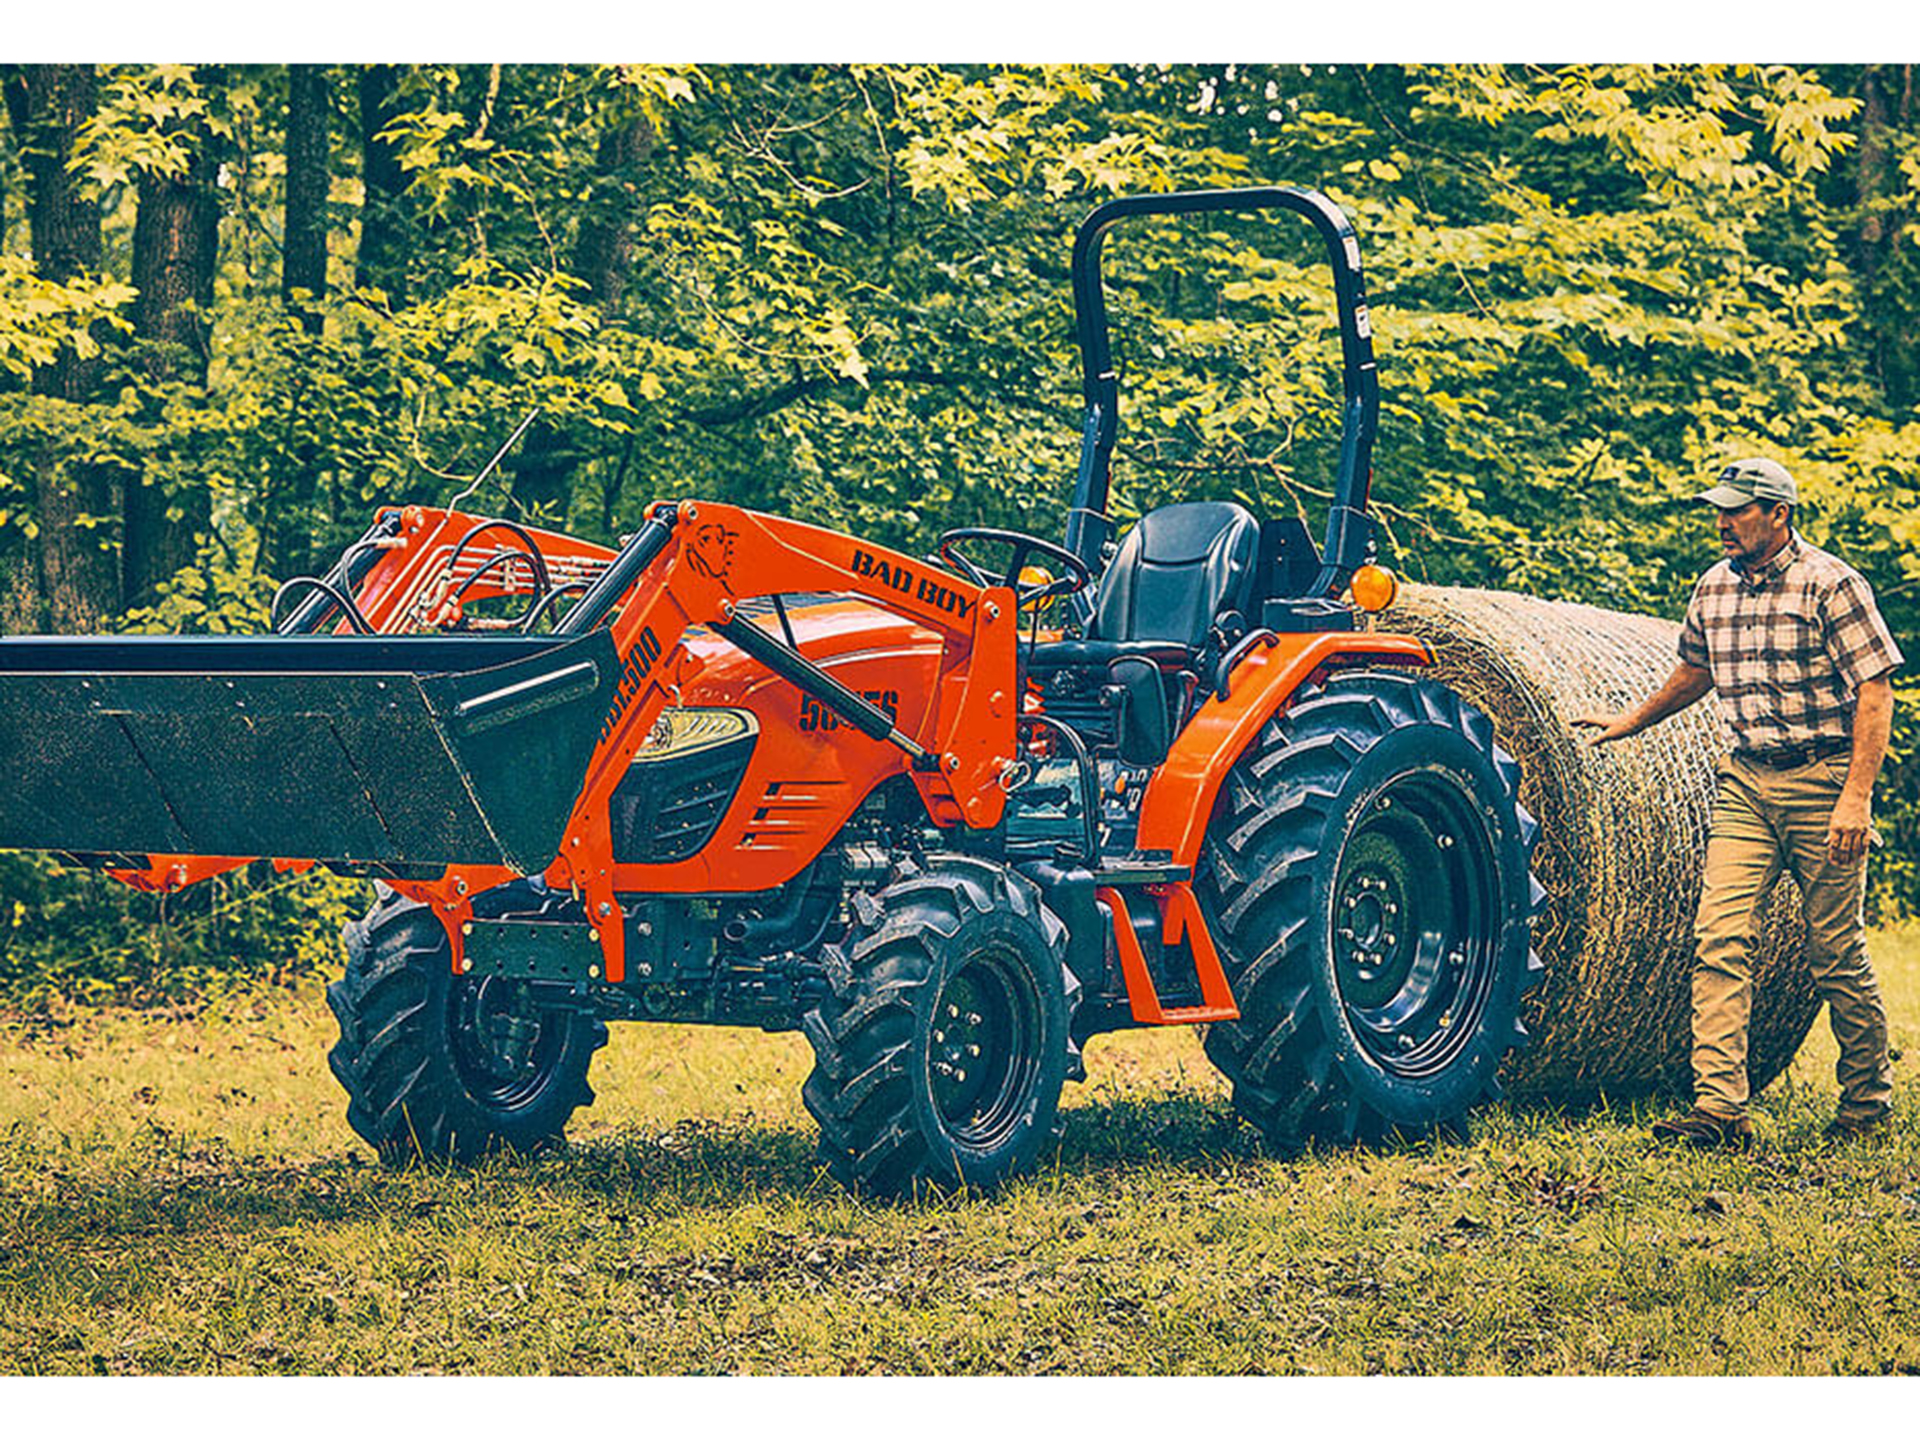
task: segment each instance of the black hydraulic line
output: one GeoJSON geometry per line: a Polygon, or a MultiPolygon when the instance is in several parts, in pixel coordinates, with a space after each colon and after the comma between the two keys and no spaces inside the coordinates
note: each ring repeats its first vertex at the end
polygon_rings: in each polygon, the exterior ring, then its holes
{"type": "Polygon", "coordinates": [[[369,635],[374,633],[374,628],[351,598],[326,580],[313,576],[295,576],[284,582],[278,587],[269,607],[269,627],[278,628],[277,615],[283,599],[291,592],[302,589],[311,589],[318,592],[337,609],[343,611],[348,621],[358,634],[369,635]]]}
{"type": "Polygon", "coordinates": [[[677,519],[676,506],[659,505],[569,612],[554,628],[554,634],[579,634],[591,630],[606,618],[626,593],[666,547],[677,519]]]}
{"type": "Polygon", "coordinates": [[[850,724],[872,738],[893,744],[918,761],[926,761],[930,754],[915,741],[897,730],[893,717],[847,687],[804,656],[748,620],[738,617],[712,625],[712,629],[744,652],[809,695],[813,696],[850,724]]]}
{"type": "Polygon", "coordinates": [[[1118,381],[1113,362],[1100,259],[1106,233],[1125,220],[1141,216],[1287,209],[1308,219],[1324,241],[1332,267],[1342,350],[1344,399],[1340,451],[1321,570],[1307,594],[1330,596],[1368,555],[1370,528],[1365,519],[1378,414],[1378,380],[1357,241],[1351,222],[1334,203],[1318,192],[1290,187],[1251,187],[1240,189],[1121,197],[1097,207],[1080,225],[1073,249],[1072,276],[1087,412],[1079,472],[1067,532],[1067,545],[1088,560],[1089,528],[1079,512],[1106,513],[1112,454],[1118,434],[1118,381]]]}
{"type": "Polygon", "coordinates": [[[378,517],[360,539],[346,549],[324,578],[325,588],[318,588],[275,628],[280,634],[308,634],[316,632],[341,609],[340,598],[353,594],[380,557],[379,541],[397,536],[402,528],[401,515],[396,509],[378,517]]]}
{"type": "Polygon", "coordinates": [[[566,596],[584,594],[588,587],[585,582],[572,582],[550,588],[531,606],[526,616],[516,623],[521,633],[530,633],[537,622],[557,601],[566,596]]]}

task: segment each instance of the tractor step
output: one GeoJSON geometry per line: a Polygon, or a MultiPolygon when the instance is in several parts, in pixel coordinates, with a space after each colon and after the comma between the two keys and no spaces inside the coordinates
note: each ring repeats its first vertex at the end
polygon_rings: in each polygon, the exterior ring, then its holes
{"type": "Polygon", "coordinates": [[[1170,852],[1135,853],[1107,858],[1090,871],[1097,885],[1110,887],[1172,884],[1188,882],[1193,878],[1192,866],[1171,863],[1170,852]]]}
{"type": "Polygon", "coordinates": [[[0,640],[0,847],[96,854],[275,857],[393,865],[498,864],[529,873],[551,863],[616,689],[619,667],[610,635],[601,630],[578,638],[503,636],[34,637],[0,640]]]}
{"type": "Polygon", "coordinates": [[[1112,916],[1114,940],[1125,981],[1126,993],[1135,1021],[1143,1025],[1165,1025],[1238,1019],[1239,1011],[1216,950],[1190,886],[1183,882],[1150,892],[1135,902],[1157,907],[1159,923],[1151,928],[1164,950],[1186,944],[1200,992],[1199,1004],[1170,1006],[1163,1003],[1153,977],[1153,965],[1143,948],[1132,908],[1120,891],[1103,886],[1095,891],[1099,900],[1108,906],[1112,916]]]}

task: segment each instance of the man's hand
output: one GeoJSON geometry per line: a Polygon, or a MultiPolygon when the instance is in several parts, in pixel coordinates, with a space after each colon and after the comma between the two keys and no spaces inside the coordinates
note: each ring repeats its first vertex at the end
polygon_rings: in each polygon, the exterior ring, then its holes
{"type": "Polygon", "coordinates": [[[1709,670],[1681,661],[1657,691],[1633,711],[1614,713],[1589,713],[1570,719],[1571,726],[1596,731],[1586,740],[1589,747],[1620,740],[1636,734],[1697,701],[1713,688],[1709,670]]]}
{"type": "Polygon", "coordinates": [[[1621,740],[1639,732],[1637,727],[1632,723],[1633,717],[1626,713],[1604,714],[1595,713],[1573,717],[1570,723],[1575,727],[1587,728],[1597,732],[1586,737],[1586,742],[1589,747],[1621,740]]]}
{"type": "Polygon", "coordinates": [[[1846,866],[1859,862],[1866,854],[1871,826],[1870,797],[1857,795],[1850,791],[1843,791],[1835,806],[1830,820],[1827,841],[1829,861],[1835,865],[1846,866]]]}

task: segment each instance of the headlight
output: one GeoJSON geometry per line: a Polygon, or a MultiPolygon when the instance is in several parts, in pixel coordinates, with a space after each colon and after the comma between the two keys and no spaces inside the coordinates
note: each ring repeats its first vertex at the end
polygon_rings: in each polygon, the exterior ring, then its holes
{"type": "Polygon", "coordinates": [[[634,757],[633,764],[653,763],[669,759],[676,759],[720,746],[737,739],[758,734],[757,718],[749,711],[728,708],[670,707],[662,712],[634,757]]]}

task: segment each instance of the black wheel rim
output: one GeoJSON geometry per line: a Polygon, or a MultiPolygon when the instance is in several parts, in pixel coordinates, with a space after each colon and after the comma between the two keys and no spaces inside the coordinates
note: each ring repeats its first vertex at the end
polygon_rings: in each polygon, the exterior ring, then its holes
{"type": "Polygon", "coordinates": [[[937,997],[930,1025],[927,1061],[932,1098],[942,1126],[957,1145],[972,1150],[991,1150],[1017,1128],[1039,1073],[1039,999],[1031,974],[1012,950],[997,946],[977,951],[948,980],[937,997]]]}
{"type": "Polygon", "coordinates": [[[546,1090],[566,1046],[566,1028],[563,1017],[534,1008],[524,1018],[516,1013],[514,985],[491,978],[476,983],[458,983],[449,1012],[450,1050],[460,1083],[474,1103],[496,1112],[514,1112],[534,1104],[546,1090]]]}
{"type": "Polygon", "coordinates": [[[1335,981],[1349,1027],[1363,1049],[1384,1069],[1409,1078],[1427,1077],[1445,1069],[1472,1040],[1494,984],[1501,936],[1500,882],[1493,841],[1476,801],[1458,780],[1442,772],[1420,772],[1399,777],[1370,799],[1346,840],[1335,879],[1328,937],[1335,981]]]}

